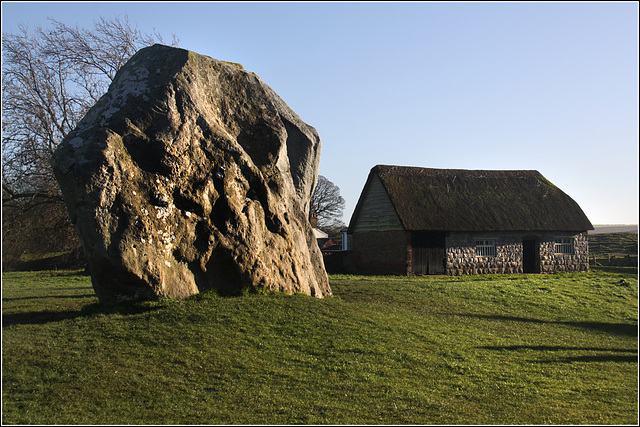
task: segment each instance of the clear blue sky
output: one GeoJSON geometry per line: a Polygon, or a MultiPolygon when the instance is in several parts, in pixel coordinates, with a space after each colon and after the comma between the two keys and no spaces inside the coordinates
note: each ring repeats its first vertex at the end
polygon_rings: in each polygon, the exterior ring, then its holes
{"type": "Polygon", "coordinates": [[[482,169],[536,169],[577,201],[594,224],[638,224],[638,6],[636,2],[499,3],[461,2],[319,3],[115,2],[2,2],[2,32],[14,32],[20,22],[32,28],[48,25],[47,18],[91,28],[95,19],[127,15],[143,32],[158,31],[168,44],[175,33],[182,47],[218,59],[240,63],[272,87],[303,120],[317,129],[323,142],[320,173],[339,186],[346,203],[344,222],[348,223],[370,169],[378,163],[439,168],[482,169]]]}

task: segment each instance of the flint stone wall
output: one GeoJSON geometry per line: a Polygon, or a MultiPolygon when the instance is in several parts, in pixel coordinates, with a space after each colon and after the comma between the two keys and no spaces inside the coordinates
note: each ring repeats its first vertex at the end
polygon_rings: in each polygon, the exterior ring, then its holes
{"type": "MultiPolygon", "coordinates": [[[[538,257],[536,265],[539,273],[570,272],[589,271],[587,233],[563,232],[543,232],[533,235],[529,232],[462,233],[458,232],[449,232],[446,236],[445,262],[446,274],[453,275],[492,274],[510,274],[523,273],[523,239],[536,238],[538,242],[538,257]],[[496,257],[481,257],[476,254],[476,240],[494,240],[496,244],[496,257]],[[555,254],[555,238],[573,238],[574,254],[555,254]]],[[[411,274],[411,233],[403,231],[382,231],[378,232],[360,232],[350,235],[353,244],[352,249],[343,254],[341,267],[345,272],[353,274],[397,274],[402,275],[411,274]]]]}
{"type": "MultiPolygon", "coordinates": [[[[523,273],[523,238],[532,236],[531,232],[511,233],[488,233],[484,234],[470,233],[459,233],[451,232],[446,239],[446,272],[451,275],[478,274],[523,273]],[[496,257],[479,257],[476,253],[476,240],[494,240],[496,245],[496,257]]],[[[539,273],[588,271],[588,243],[586,233],[543,232],[535,235],[539,242],[539,273]],[[555,238],[572,238],[574,243],[574,254],[555,254],[555,238]]]]}

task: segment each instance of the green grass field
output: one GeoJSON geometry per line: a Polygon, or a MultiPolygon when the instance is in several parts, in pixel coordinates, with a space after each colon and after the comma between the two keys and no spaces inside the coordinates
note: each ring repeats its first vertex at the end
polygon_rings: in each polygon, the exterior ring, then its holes
{"type": "Polygon", "coordinates": [[[439,277],[330,276],[334,297],[320,300],[301,295],[257,294],[223,297],[211,291],[183,301],[163,299],[157,301],[116,306],[99,305],[88,277],[72,272],[12,272],[3,274],[2,424],[604,424],[636,424],[638,420],[638,269],[600,269],[576,274],[439,277]]]}
{"type": "Polygon", "coordinates": [[[613,233],[593,234],[588,236],[589,243],[590,263],[593,267],[594,265],[609,266],[638,266],[638,233],[626,232],[613,233]]]}
{"type": "Polygon", "coordinates": [[[588,237],[590,254],[595,254],[599,256],[614,255],[638,255],[638,233],[624,232],[618,233],[608,233],[589,235],[588,237]]]}

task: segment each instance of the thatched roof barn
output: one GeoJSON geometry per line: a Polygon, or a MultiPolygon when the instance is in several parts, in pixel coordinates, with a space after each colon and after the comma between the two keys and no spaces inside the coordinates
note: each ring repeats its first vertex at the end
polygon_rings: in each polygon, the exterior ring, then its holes
{"type": "MultiPolygon", "coordinates": [[[[441,169],[379,165],[372,168],[349,225],[356,264],[375,266],[378,271],[388,263],[385,258],[394,257],[392,270],[415,273],[411,252],[416,247],[438,247],[443,257],[443,267],[434,269],[439,273],[481,272],[536,271],[558,271],[557,263],[546,263],[544,245],[554,246],[557,239],[572,239],[572,255],[576,259],[569,262],[582,265],[564,268],[566,270],[584,270],[583,250],[576,258],[577,247],[587,246],[578,235],[594,228],[577,203],[536,171],[530,171],[441,169]],[[532,245],[524,242],[535,242],[535,260],[528,261],[536,265],[523,266],[523,245],[532,245]],[[491,257],[477,256],[476,242],[488,242],[494,246],[491,257]],[[403,248],[397,248],[395,257],[391,255],[389,245],[396,243],[403,248]],[[376,257],[376,251],[385,254],[376,257]]],[[[568,262],[564,256],[563,264],[568,262]]]]}
{"type": "MultiPolygon", "coordinates": [[[[593,226],[575,201],[535,170],[478,170],[444,169],[378,165],[372,169],[362,194],[366,194],[370,187],[379,184],[374,181],[379,179],[402,225],[405,230],[471,231],[508,230],[592,230],[593,226]]],[[[351,220],[350,228],[356,226],[366,198],[361,197],[351,220]]]]}

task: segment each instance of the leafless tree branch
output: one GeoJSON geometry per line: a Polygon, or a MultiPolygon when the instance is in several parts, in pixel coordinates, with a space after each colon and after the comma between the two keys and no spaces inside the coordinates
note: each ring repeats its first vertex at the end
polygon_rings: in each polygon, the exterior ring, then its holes
{"type": "MultiPolygon", "coordinates": [[[[119,68],[140,48],[162,41],[159,35],[144,34],[130,24],[126,17],[110,19],[100,18],[91,29],[70,26],[52,19],[50,28],[38,28],[32,32],[25,26],[20,26],[17,33],[2,34],[2,180],[3,208],[17,208],[25,214],[32,209],[48,202],[59,205],[56,211],[66,215],[58,187],[48,160],[59,143],[77,124],[95,102],[104,94],[119,68]]],[[[16,224],[25,222],[14,218],[16,224]]],[[[178,44],[174,35],[173,46],[178,44]]],[[[3,218],[3,228],[8,225],[3,218]]]]}
{"type": "Polygon", "coordinates": [[[341,197],[339,187],[330,181],[325,177],[320,175],[315,189],[312,195],[310,206],[310,212],[317,215],[319,228],[334,228],[342,225],[342,216],[345,205],[345,200],[341,197]]]}

